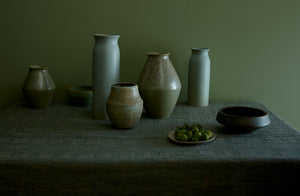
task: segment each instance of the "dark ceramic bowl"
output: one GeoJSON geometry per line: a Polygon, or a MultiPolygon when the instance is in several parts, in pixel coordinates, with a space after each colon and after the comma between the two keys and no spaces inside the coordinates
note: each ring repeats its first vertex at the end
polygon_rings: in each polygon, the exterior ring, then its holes
{"type": "Polygon", "coordinates": [[[250,107],[238,106],[232,106],[234,107],[229,107],[221,108],[218,112],[217,117],[217,121],[225,126],[229,132],[237,132],[241,133],[245,132],[250,132],[266,126],[270,124],[269,114],[265,111],[260,109],[250,107]]]}
{"type": "Polygon", "coordinates": [[[70,103],[73,105],[87,106],[92,104],[92,95],[93,97],[92,87],[90,86],[72,86],[68,88],[68,95],[70,103]]]}

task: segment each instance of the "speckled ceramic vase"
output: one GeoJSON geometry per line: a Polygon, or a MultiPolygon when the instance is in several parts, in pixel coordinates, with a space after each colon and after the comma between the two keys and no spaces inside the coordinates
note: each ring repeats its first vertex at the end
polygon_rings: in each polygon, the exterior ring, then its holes
{"type": "Polygon", "coordinates": [[[30,67],[29,65],[29,72],[25,80],[23,87],[23,91],[26,98],[28,102],[30,107],[35,108],[45,108],[49,107],[53,99],[56,86],[48,71],[48,66],[35,65],[31,65],[30,67]]]}
{"type": "Polygon", "coordinates": [[[192,48],[192,53],[189,62],[188,83],[188,105],[204,107],[209,105],[209,95],[210,73],[210,59],[208,54],[209,50],[208,48],[192,48]]]}
{"type": "Polygon", "coordinates": [[[180,93],[181,87],[181,83],[179,78],[169,58],[170,53],[166,53],[148,52],[148,58],[139,76],[138,80],[139,90],[142,98],[144,102],[144,108],[147,114],[151,118],[168,118],[172,112],[177,102],[180,93]]]}
{"type": "Polygon", "coordinates": [[[120,68],[120,52],[118,44],[119,35],[95,34],[94,36],[95,40],[95,44],[93,50],[93,73],[92,77],[93,85],[92,84],[93,92],[93,115],[95,119],[104,120],[109,120],[106,110],[106,101],[110,93],[111,87],[115,83],[119,82],[120,68]]]}
{"type": "Polygon", "coordinates": [[[125,129],[131,128],[135,126],[139,120],[142,114],[143,108],[143,101],[140,96],[137,84],[131,83],[118,83],[113,85],[112,85],[110,94],[106,102],[107,113],[114,127],[118,128],[125,129]]]}

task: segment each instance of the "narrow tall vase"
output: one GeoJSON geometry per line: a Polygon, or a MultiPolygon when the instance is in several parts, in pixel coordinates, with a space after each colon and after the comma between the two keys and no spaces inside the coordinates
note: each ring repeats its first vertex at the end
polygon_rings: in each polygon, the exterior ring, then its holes
{"type": "Polygon", "coordinates": [[[208,48],[192,48],[192,53],[189,62],[188,83],[188,105],[204,107],[204,106],[208,106],[209,102],[209,95],[210,73],[210,59],[208,54],[209,50],[208,48]]]}
{"type": "Polygon", "coordinates": [[[118,44],[119,35],[96,34],[94,35],[95,41],[93,52],[93,73],[92,77],[93,83],[92,82],[93,90],[93,115],[95,119],[104,120],[109,120],[106,110],[106,101],[109,96],[112,84],[119,82],[120,64],[120,52],[118,44]]]}
{"type": "Polygon", "coordinates": [[[144,108],[147,114],[151,118],[168,118],[172,112],[177,102],[180,93],[181,87],[181,83],[179,78],[169,58],[169,53],[148,52],[148,58],[139,76],[138,83],[140,93],[142,98],[144,102],[144,108]]]}
{"type": "Polygon", "coordinates": [[[25,80],[23,87],[23,91],[26,98],[28,102],[30,107],[35,108],[47,108],[52,102],[56,88],[56,86],[48,71],[48,66],[42,65],[32,65],[30,66],[29,67],[29,72],[25,80]]]}

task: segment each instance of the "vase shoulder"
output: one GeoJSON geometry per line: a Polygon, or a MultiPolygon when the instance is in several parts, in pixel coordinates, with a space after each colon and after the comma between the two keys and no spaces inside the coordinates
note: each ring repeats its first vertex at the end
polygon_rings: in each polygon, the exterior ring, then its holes
{"type": "Polygon", "coordinates": [[[181,88],[181,85],[180,80],[169,58],[165,56],[156,56],[152,57],[150,55],[141,73],[140,74],[138,81],[139,87],[145,89],[159,90],[168,89],[177,89],[181,88]]]}
{"type": "Polygon", "coordinates": [[[124,107],[136,105],[138,103],[143,103],[139,93],[138,87],[136,84],[130,83],[120,83],[112,85],[110,95],[106,103],[109,104],[113,105],[124,106],[124,107]]]}

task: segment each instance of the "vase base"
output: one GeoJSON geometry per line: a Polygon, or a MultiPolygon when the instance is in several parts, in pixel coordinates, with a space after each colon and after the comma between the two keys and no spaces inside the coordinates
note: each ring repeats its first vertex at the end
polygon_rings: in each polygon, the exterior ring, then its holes
{"type": "Polygon", "coordinates": [[[191,103],[187,102],[187,105],[191,106],[202,107],[206,107],[210,104],[201,104],[191,103]]]}

